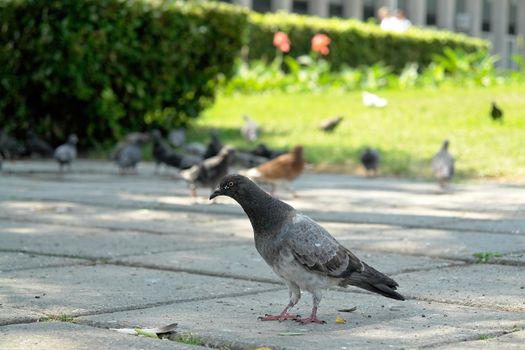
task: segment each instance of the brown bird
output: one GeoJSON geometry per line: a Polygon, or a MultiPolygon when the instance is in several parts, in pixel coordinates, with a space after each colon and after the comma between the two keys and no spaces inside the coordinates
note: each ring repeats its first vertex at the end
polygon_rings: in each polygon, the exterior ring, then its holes
{"type": "Polygon", "coordinates": [[[303,156],[303,147],[299,145],[294,147],[292,151],[282,155],[259,166],[247,170],[240,173],[259,183],[269,183],[271,186],[271,192],[274,193],[277,185],[283,185],[291,192],[294,197],[298,196],[291,186],[291,182],[301,175],[304,169],[305,163],[303,156]]]}
{"type": "Polygon", "coordinates": [[[333,132],[343,119],[343,116],[339,116],[325,120],[320,123],[320,129],[326,132],[333,132]]]}

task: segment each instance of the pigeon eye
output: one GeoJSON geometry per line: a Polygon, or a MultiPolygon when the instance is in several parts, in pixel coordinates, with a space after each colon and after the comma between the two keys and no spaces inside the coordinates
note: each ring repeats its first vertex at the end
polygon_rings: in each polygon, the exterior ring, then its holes
{"type": "Polygon", "coordinates": [[[228,185],[230,187],[232,187],[234,185],[233,182],[229,182],[228,185]]]}

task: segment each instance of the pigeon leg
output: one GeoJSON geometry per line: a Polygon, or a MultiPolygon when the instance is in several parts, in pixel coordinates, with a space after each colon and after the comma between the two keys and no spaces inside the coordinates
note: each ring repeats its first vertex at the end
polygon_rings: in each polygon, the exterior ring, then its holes
{"type": "Polygon", "coordinates": [[[320,292],[311,293],[313,294],[313,306],[311,314],[308,318],[297,319],[297,321],[303,324],[313,323],[324,324],[327,322],[318,319],[317,316],[317,309],[322,297],[322,295],[320,292]]]}
{"type": "Polygon", "coordinates": [[[278,315],[271,315],[267,314],[263,317],[259,317],[259,320],[264,321],[272,321],[297,320],[301,317],[298,315],[288,313],[288,310],[297,304],[300,298],[301,294],[299,286],[291,282],[287,283],[289,290],[289,296],[290,300],[289,303],[282,312],[278,315]]]}
{"type": "Polygon", "coordinates": [[[293,198],[299,198],[299,195],[294,190],[291,184],[287,182],[284,185],[288,191],[292,194],[293,198]]]}
{"type": "Polygon", "coordinates": [[[259,317],[259,320],[264,321],[276,321],[295,320],[299,320],[299,316],[297,315],[292,314],[288,313],[288,309],[292,307],[294,305],[290,303],[289,303],[281,313],[282,314],[276,315],[271,315],[267,314],[263,317],[259,317]]]}

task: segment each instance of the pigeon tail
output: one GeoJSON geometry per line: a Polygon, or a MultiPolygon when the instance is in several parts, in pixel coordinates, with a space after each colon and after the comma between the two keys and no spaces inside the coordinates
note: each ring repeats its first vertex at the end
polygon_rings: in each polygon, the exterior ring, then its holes
{"type": "Polygon", "coordinates": [[[398,300],[406,300],[403,296],[395,291],[398,285],[394,280],[378,271],[363,262],[364,271],[354,273],[347,278],[344,279],[339,285],[344,287],[348,285],[352,285],[384,296],[390,298],[398,300]]]}

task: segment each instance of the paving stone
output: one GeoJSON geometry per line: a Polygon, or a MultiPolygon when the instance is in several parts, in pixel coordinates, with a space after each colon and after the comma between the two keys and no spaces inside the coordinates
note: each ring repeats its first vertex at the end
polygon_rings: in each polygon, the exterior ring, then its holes
{"type": "Polygon", "coordinates": [[[495,350],[505,349],[510,350],[521,350],[524,348],[525,340],[525,331],[512,332],[513,333],[500,336],[483,340],[468,341],[459,343],[454,343],[436,347],[435,349],[443,350],[464,349],[472,349],[495,350]]]}
{"type": "Polygon", "coordinates": [[[186,345],[167,340],[158,340],[145,337],[139,337],[120,334],[114,331],[95,328],[70,323],[58,322],[41,322],[39,323],[13,325],[0,327],[0,336],[2,349],[9,350],[28,350],[32,349],[47,350],[65,349],[88,350],[96,349],[129,350],[156,349],[192,350],[207,349],[203,347],[186,345]]]}
{"type": "Polygon", "coordinates": [[[18,308],[14,308],[3,305],[0,301],[0,326],[9,324],[24,323],[34,322],[40,319],[45,317],[45,315],[41,313],[34,312],[30,310],[18,308]]]}
{"type": "Polygon", "coordinates": [[[202,243],[201,237],[206,242],[220,242],[238,237],[252,238],[253,234],[249,221],[244,217],[234,217],[222,215],[212,216],[208,214],[200,213],[153,210],[145,208],[137,209],[129,209],[98,207],[87,205],[65,202],[59,202],[55,203],[43,202],[5,201],[0,208],[0,222],[5,223],[9,221],[17,223],[45,223],[75,227],[101,228],[113,230],[135,231],[171,235],[175,234],[183,235],[202,243]],[[228,225],[220,225],[226,221],[228,225]]]}
{"type": "MultiPolygon", "coordinates": [[[[292,321],[278,322],[258,322],[257,317],[266,313],[278,313],[287,302],[288,294],[286,290],[281,291],[233,298],[225,298],[194,303],[181,303],[146,309],[88,316],[79,318],[79,322],[107,327],[123,327],[137,324],[147,327],[153,327],[170,322],[178,322],[182,332],[187,332],[224,346],[236,346],[241,348],[263,346],[291,349],[351,349],[406,348],[419,347],[453,341],[460,341],[496,331],[511,330],[513,326],[525,325],[524,313],[501,312],[451,305],[410,300],[401,302],[373,295],[330,291],[326,293],[319,310],[318,316],[328,323],[324,325],[302,325],[292,321]],[[347,320],[347,324],[335,324],[335,318],[338,313],[347,320]],[[357,305],[357,310],[351,313],[337,312],[342,308],[349,308],[357,305]]],[[[310,311],[311,301],[309,296],[305,295],[295,311],[306,316],[310,311]]]]}
{"type": "Polygon", "coordinates": [[[19,307],[49,314],[61,314],[76,315],[97,312],[101,312],[124,308],[141,307],[158,303],[164,303],[197,298],[213,298],[234,293],[248,293],[275,288],[275,286],[255,282],[235,281],[231,279],[192,275],[181,272],[172,272],[147,269],[105,265],[78,266],[7,272],[0,275],[0,304],[10,307],[19,307]]]}
{"type": "Polygon", "coordinates": [[[2,241],[2,249],[16,250],[90,258],[111,258],[124,255],[149,253],[210,246],[215,245],[231,244],[239,242],[240,238],[225,232],[221,233],[200,230],[191,234],[185,232],[191,228],[191,222],[177,224],[173,223],[173,230],[180,234],[168,235],[161,235],[139,232],[132,229],[134,223],[128,223],[130,230],[117,230],[77,227],[66,225],[59,225],[39,224],[19,222],[7,222],[0,220],[1,229],[0,234],[0,241],[2,241]]]}
{"type": "MultiPolygon", "coordinates": [[[[143,264],[147,266],[166,268],[175,268],[206,272],[221,275],[240,277],[246,279],[277,281],[281,281],[264,261],[256,250],[253,243],[242,245],[211,248],[192,251],[182,251],[124,257],[117,260],[135,264],[143,264]]],[[[447,266],[459,263],[450,260],[434,259],[426,257],[417,257],[383,253],[367,252],[359,250],[352,251],[360,258],[381,271],[388,274],[404,272],[409,270],[428,269],[447,266]]]]}
{"type": "MultiPolygon", "coordinates": [[[[82,263],[82,260],[76,259],[71,259],[59,257],[45,256],[28,254],[13,252],[0,252],[0,274],[4,272],[15,270],[35,268],[57,266],[67,266],[82,263]]],[[[0,240],[2,240],[2,248],[5,248],[6,241],[2,233],[0,233],[0,240]]]]}
{"type": "Polygon", "coordinates": [[[473,253],[497,251],[506,254],[518,251],[525,251],[525,235],[481,233],[415,228],[384,231],[375,231],[360,235],[354,235],[350,229],[345,233],[340,226],[335,225],[332,231],[342,243],[349,247],[357,247],[367,250],[376,250],[392,252],[400,254],[413,254],[444,258],[474,260],[473,253]]]}
{"type": "Polygon", "coordinates": [[[451,267],[435,270],[430,273],[422,272],[416,272],[394,276],[397,281],[402,286],[410,290],[408,294],[422,299],[458,303],[465,305],[525,312],[525,269],[520,266],[512,266],[481,264],[467,266],[451,267]]]}

